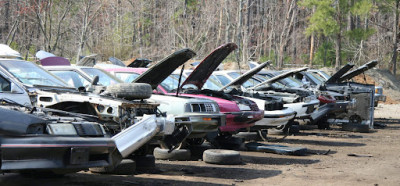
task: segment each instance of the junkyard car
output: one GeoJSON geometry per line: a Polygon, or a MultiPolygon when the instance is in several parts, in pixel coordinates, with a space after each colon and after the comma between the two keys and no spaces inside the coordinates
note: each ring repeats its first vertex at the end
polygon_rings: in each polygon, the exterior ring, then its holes
{"type": "MultiPolygon", "coordinates": [[[[121,157],[118,152],[116,145],[113,139],[109,138],[102,126],[97,123],[88,121],[84,118],[92,117],[85,115],[65,112],[52,109],[48,110],[20,105],[12,100],[6,99],[1,99],[0,112],[0,132],[1,172],[35,172],[46,171],[50,173],[62,174],[75,172],[92,167],[104,167],[114,165],[119,162],[121,157]],[[48,113],[60,112],[68,116],[55,116],[48,113]]],[[[11,91],[7,88],[0,91],[11,91]]]]}
{"type": "MultiPolygon", "coordinates": [[[[136,139],[124,144],[117,143],[117,146],[124,145],[134,147],[125,152],[132,152],[136,150],[156,135],[171,135],[174,131],[174,117],[156,117],[158,104],[150,101],[134,100],[128,100],[106,96],[92,94],[82,90],[79,92],[74,88],[69,86],[52,74],[33,63],[21,60],[7,59],[0,59],[0,71],[1,85],[4,89],[0,94],[0,98],[6,98],[17,102],[22,105],[52,108],[72,112],[97,116],[99,122],[103,125],[106,132],[112,136],[117,136],[124,130],[132,126],[136,126],[136,128],[125,132],[127,133],[135,131],[139,134],[136,139]]],[[[143,96],[148,97],[151,93],[151,89],[149,85],[139,84],[138,86],[149,93],[143,96]]]]}
{"type": "MultiPolygon", "coordinates": [[[[188,125],[191,132],[185,141],[190,144],[199,144],[203,142],[206,134],[210,132],[216,132],[220,126],[225,126],[225,115],[219,113],[219,109],[218,104],[213,101],[206,99],[170,96],[166,95],[153,95],[149,99],[154,101],[160,103],[159,110],[175,116],[175,121],[176,125],[188,125]]],[[[99,77],[99,86],[106,86],[113,84],[123,83],[124,82],[100,69],[90,67],[68,66],[46,66],[45,68],[54,74],[70,83],[76,87],[89,83],[95,76],[99,77]],[[75,81],[71,81],[71,79],[76,79],[75,81]]],[[[167,57],[148,70],[159,75],[155,76],[160,79],[166,78],[158,72],[162,70],[164,74],[168,75],[168,70],[173,71],[178,66],[182,64],[193,56],[195,54],[191,50],[185,49],[180,52],[176,52],[167,57]]],[[[129,74],[133,68],[109,65],[103,65],[99,64],[96,66],[113,67],[114,71],[123,74],[129,74]]],[[[145,78],[152,87],[157,87],[160,81],[149,78],[145,78]]]]}
{"type": "MultiPolygon", "coordinates": [[[[255,122],[263,118],[263,111],[259,109],[253,101],[239,97],[230,95],[220,92],[209,90],[201,90],[208,77],[212,71],[209,74],[199,71],[195,73],[202,73],[207,77],[202,77],[196,78],[196,85],[198,90],[188,89],[177,94],[180,96],[202,98],[206,98],[214,101],[218,103],[220,110],[220,112],[226,115],[226,125],[219,127],[220,135],[225,137],[244,129],[254,126],[255,122]]],[[[156,77],[155,72],[149,72],[142,68],[131,69],[130,75],[126,72],[122,73],[115,72],[115,75],[120,77],[124,80],[138,82],[146,82],[146,79],[141,77],[156,77]]],[[[158,80],[160,85],[157,87],[157,93],[162,94],[176,95],[176,92],[179,86],[179,80],[171,76],[168,76],[164,79],[158,80]]],[[[213,52],[202,62],[207,61],[206,63],[219,63],[232,51],[236,48],[236,44],[230,43],[218,48],[213,52]]],[[[192,83],[187,82],[182,84],[183,85],[192,83]]],[[[112,72],[114,69],[107,69],[112,72]]]]}

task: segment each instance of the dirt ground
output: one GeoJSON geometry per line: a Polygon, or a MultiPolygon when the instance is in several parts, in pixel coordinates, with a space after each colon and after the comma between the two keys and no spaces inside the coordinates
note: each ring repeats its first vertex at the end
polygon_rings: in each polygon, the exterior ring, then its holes
{"type": "Polygon", "coordinates": [[[400,116],[397,112],[400,108],[400,104],[385,105],[380,104],[375,112],[376,123],[387,124],[387,128],[375,129],[370,133],[356,133],[341,131],[337,127],[330,130],[304,129],[299,135],[289,136],[280,143],[267,143],[286,145],[294,147],[307,147],[309,154],[305,156],[294,156],[255,152],[240,151],[244,163],[240,165],[213,165],[204,163],[200,160],[190,161],[156,161],[158,170],[151,173],[141,173],[127,176],[94,174],[83,171],[75,174],[71,174],[61,178],[29,178],[23,177],[18,174],[8,174],[0,175],[0,185],[86,185],[101,186],[116,185],[120,186],[127,185],[292,185],[372,185],[400,185],[400,144],[400,116]],[[362,155],[370,155],[373,157],[361,157],[347,156],[351,153],[362,155]],[[326,156],[322,154],[329,152],[326,156]]]}

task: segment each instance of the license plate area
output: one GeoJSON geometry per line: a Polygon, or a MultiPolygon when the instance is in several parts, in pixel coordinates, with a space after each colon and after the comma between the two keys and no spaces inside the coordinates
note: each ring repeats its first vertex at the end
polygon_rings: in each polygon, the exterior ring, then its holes
{"type": "Polygon", "coordinates": [[[72,147],[70,153],[70,164],[85,164],[89,162],[89,150],[88,148],[76,147],[72,147]]]}

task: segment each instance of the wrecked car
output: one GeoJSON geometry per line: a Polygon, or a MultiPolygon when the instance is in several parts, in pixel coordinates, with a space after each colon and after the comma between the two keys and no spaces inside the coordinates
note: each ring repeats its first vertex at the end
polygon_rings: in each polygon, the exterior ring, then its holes
{"type": "MultiPolygon", "coordinates": [[[[218,104],[213,101],[206,99],[180,97],[165,95],[153,95],[148,99],[160,103],[158,109],[162,112],[175,115],[175,125],[187,125],[191,132],[184,142],[193,145],[200,145],[204,140],[204,138],[208,132],[214,132],[218,130],[218,127],[225,125],[225,115],[219,113],[219,109],[218,104]]],[[[89,83],[95,76],[99,77],[98,87],[107,86],[111,84],[124,83],[124,82],[109,74],[100,69],[90,67],[68,66],[46,66],[45,68],[62,79],[70,83],[75,87],[89,83]],[[76,81],[69,81],[72,79],[76,79],[76,81]]],[[[164,79],[165,77],[160,74],[161,68],[166,75],[168,75],[167,70],[172,71],[189,59],[195,54],[191,50],[183,49],[182,53],[176,52],[162,60],[151,68],[149,69],[149,73],[154,73],[159,75],[147,75],[149,76],[164,79]]],[[[96,66],[103,66],[114,67],[110,69],[113,73],[140,76],[134,72],[134,68],[123,67],[119,66],[97,64],[96,66]]],[[[149,84],[154,88],[158,86],[160,80],[155,80],[145,77],[145,80],[149,80],[149,84]]],[[[138,68],[146,70],[145,68],[138,68]]]]}
{"type": "MultiPolygon", "coordinates": [[[[179,129],[173,130],[175,126],[173,116],[165,117],[161,117],[157,111],[158,103],[142,100],[151,96],[151,89],[150,85],[140,84],[129,86],[131,88],[140,89],[140,94],[136,93],[128,94],[130,100],[119,98],[115,98],[108,96],[97,95],[83,90],[78,91],[74,87],[70,87],[64,82],[52,74],[33,63],[21,60],[7,59],[0,59],[0,82],[3,89],[0,93],[0,98],[5,98],[13,100],[22,105],[51,108],[71,112],[97,116],[98,122],[102,124],[106,132],[112,136],[116,136],[126,129],[132,126],[138,126],[134,129],[139,134],[147,136],[147,138],[137,141],[136,145],[131,145],[135,151],[147,142],[154,136],[159,135],[159,136],[172,135],[173,132],[180,131],[179,129]]],[[[90,86],[86,87],[88,89],[93,88],[94,81],[90,86]]],[[[169,141],[172,146],[176,146],[175,142],[169,141]]],[[[118,145],[126,145],[128,144],[116,144],[118,145]]],[[[110,89],[114,86],[108,86],[110,89]]]]}
{"type": "Polygon", "coordinates": [[[92,121],[87,121],[86,119],[93,120],[92,116],[61,111],[50,109],[45,110],[38,108],[25,106],[8,99],[0,99],[0,113],[1,117],[0,124],[0,132],[1,172],[20,172],[24,173],[46,171],[50,173],[59,174],[72,173],[92,167],[104,167],[117,164],[121,159],[113,139],[109,138],[102,125],[92,121]],[[54,116],[50,113],[56,113],[60,112],[68,116],[54,116]]]}

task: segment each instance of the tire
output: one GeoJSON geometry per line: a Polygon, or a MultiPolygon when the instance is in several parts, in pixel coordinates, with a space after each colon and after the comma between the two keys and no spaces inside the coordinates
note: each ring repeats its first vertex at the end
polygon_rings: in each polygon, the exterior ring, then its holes
{"type": "Polygon", "coordinates": [[[193,146],[199,146],[203,144],[205,140],[205,138],[187,138],[185,141],[188,145],[193,146]]]}
{"type": "Polygon", "coordinates": [[[259,136],[257,132],[240,132],[234,135],[236,137],[242,138],[246,141],[257,141],[259,140],[259,136]]]}
{"type": "Polygon", "coordinates": [[[347,131],[356,132],[365,133],[369,133],[369,126],[367,125],[357,124],[349,123],[345,123],[347,124],[342,124],[342,130],[347,131]]]}
{"type": "Polygon", "coordinates": [[[213,164],[228,165],[237,165],[242,163],[241,157],[239,152],[231,150],[213,149],[209,149],[203,152],[203,161],[207,163],[213,164]]]}
{"type": "Polygon", "coordinates": [[[152,92],[152,88],[149,84],[143,83],[117,83],[119,84],[114,84],[107,86],[106,92],[116,97],[120,98],[124,98],[129,100],[136,99],[146,99],[151,97],[152,92]]]}
{"type": "Polygon", "coordinates": [[[155,158],[157,159],[164,160],[170,160],[183,161],[187,161],[191,159],[191,154],[190,150],[186,149],[176,149],[168,153],[169,149],[163,149],[156,147],[158,148],[155,148],[153,153],[155,158]]]}
{"type": "Polygon", "coordinates": [[[89,168],[89,170],[93,173],[107,174],[126,175],[131,175],[135,173],[136,171],[136,162],[132,160],[128,159],[125,159],[121,161],[120,164],[115,167],[112,166],[108,167],[101,167],[89,168]]]}
{"type": "Polygon", "coordinates": [[[155,169],[156,165],[155,164],[155,157],[152,155],[147,155],[143,156],[135,156],[132,158],[136,163],[136,170],[139,171],[146,171],[155,169]]]}
{"type": "Polygon", "coordinates": [[[296,134],[300,132],[300,126],[298,125],[294,125],[290,126],[288,130],[288,134],[296,134]]]}

